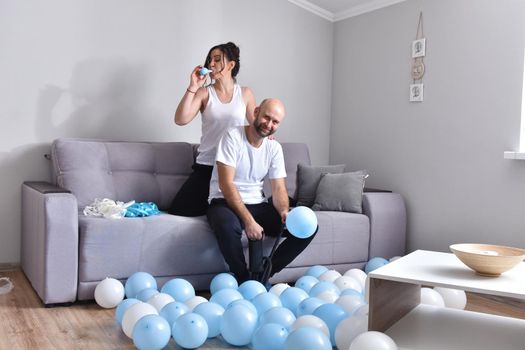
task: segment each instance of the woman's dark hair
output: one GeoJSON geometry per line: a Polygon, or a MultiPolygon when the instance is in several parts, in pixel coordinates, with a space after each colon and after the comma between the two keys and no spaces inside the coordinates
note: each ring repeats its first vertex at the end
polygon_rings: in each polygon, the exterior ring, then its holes
{"type": "Polygon", "coordinates": [[[211,61],[211,54],[213,50],[218,49],[223,53],[223,57],[225,57],[229,60],[235,62],[235,66],[232,70],[232,77],[235,78],[239,72],[240,66],[240,50],[238,46],[232,42],[228,42],[228,43],[216,45],[210,49],[207,55],[204,66],[209,69],[209,64],[211,61]]]}

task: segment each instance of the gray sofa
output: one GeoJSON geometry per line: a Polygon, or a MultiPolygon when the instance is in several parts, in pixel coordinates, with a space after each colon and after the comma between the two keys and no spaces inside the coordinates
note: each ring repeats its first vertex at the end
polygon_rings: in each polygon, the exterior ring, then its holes
{"type": "MultiPolygon", "coordinates": [[[[27,182],[22,185],[22,224],[21,267],[45,305],[93,299],[94,289],[105,276],[124,280],[134,272],[145,271],[156,277],[159,287],[168,280],[177,277],[186,278],[198,290],[207,290],[214,275],[228,270],[205,216],[189,218],[165,214],[140,218],[108,219],[84,216],[81,211],[96,198],[109,198],[121,201],[155,202],[161,210],[167,210],[172,199],[189,174],[196,154],[196,145],[180,142],[153,143],[143,142],[114,142],[80,139],[58,139],[50,146],[55,183],[27,182]]],[[[307,249],[284,270],[272,278],[271,282],[293,282],[311,266],[318,264],[343,272],[353,267],[362,268],[371,257],[380,256],[387,258],[403,254],[405,250],[406,213],[403,199],[399,194],[384,192],[365,192],[363,196],[363,214],[324,211],[316,212],[320,228],[315,238],[307,249]]],[[[291,198],[295,195],[297,163],[310,163],[307,145],[298,143],[283,143],[287,174],[286,184],[291,198]]],[[[265,243],[268,250],[274,242],[269,239],[265,243]]]]}

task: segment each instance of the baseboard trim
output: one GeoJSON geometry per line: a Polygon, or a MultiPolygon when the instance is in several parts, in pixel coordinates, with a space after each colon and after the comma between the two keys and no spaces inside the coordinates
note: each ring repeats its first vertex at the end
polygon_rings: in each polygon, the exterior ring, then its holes
{"type": "Polygon", "coordinates": [[[0,271],[19,271],[20,269],[20,264],[18,263],[0,263],[0,271]]]}

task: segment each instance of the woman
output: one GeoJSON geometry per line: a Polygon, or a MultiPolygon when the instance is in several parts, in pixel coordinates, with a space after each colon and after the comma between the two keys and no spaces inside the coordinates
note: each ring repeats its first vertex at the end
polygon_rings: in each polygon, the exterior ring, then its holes
{"type": "Polygon", "coordinates": [[[254,118],[255,99],[251,90],[247,87],[242,87],[237,84],[236,77],[240,69],[239,48],[231,42],[212,47],[208,53],[204,66],[211,71],[210,76],[214,83],[207,86],[203,86],[207,76],[198,74],[203,66],[195,67],[190,78],[190,84],[180,102],[175,113],[175,123],[182,126],[192,121],[200,111],[202,118],[202,133],[196,161],[193,167],[193,172],[176,195],[169,210],[171,214],[186,216],[197,216],[204,215],[208,206],[209,185],[218,143],[225,131],[231,127],[251,123],[254,118]]]}

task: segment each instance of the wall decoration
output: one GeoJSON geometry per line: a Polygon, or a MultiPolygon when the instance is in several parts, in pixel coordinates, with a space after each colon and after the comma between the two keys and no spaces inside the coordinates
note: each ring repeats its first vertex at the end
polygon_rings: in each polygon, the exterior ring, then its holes
{"type": "Polygon", "coordinates": [[[425,71],[425,67],[423,62],[421,61],[417,62],[413,62],[415,63],[412,65],[412,69],[411,73],[413,81],[417,80],[421,80],[423,76],[425,71]]]}
{"type": "Polygon", "coordinates": [[[411,84],[410,87],[410,102],[419,102],[423,101],[424,88],[424,84],[411,84]]]}
{"type": "Polygon", "coordinates": [[[426,38],[424,38],[423,29],[423,15],[420,11],[415,39],[412,43],[412,56],[413,60],[411,66],[411,73],[412,83],[410,86],[409,102],[423,102],[423,84],[422,80],[425,72],[424,58],[426,54],[426,38]]]}
{"type": "Polygon", "coordinates": [[[413,58],[425,56],[425,43],[426,39],[424,38],[420,39],[418,39],[413,41],[412,44],[412,56],[413,58]]]}

